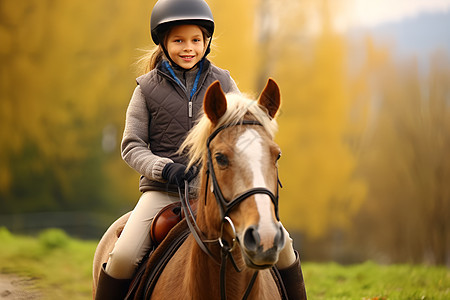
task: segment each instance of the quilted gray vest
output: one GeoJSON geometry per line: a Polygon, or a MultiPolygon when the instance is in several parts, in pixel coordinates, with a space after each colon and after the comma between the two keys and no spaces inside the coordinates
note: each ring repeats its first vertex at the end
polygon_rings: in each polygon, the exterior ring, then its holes
{"type": "MultiPolygon", "coordinates": [[[[184,140],[188,132],[194,125],[199,116],[203,113],[203,99],[207,89],[214,81],[219,80],[225,93],[232,91],[234,84],[228,71],[219,68],[215,66],[206,59],[201,73],[196,92],[190,100],[186,93],[168,73],[161,64],[148,73],[137,78],[137,82],[144,94],[150,118],[148,132],[150,149],[156,155],[169,158],[176,162],[186,164],[188,158],[175,154],[184,140]]],[[[141,182],[141,185],[153,185],[149,182],[141,182]]]]}

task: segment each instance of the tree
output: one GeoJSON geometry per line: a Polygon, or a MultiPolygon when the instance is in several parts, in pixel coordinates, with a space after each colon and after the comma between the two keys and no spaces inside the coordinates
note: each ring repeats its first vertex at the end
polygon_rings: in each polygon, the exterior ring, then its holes
{"type": "Polygon", "coordinates": [[[345,229],[352,225],[349,221],[351,216],[356,213],[365,194],[365,185],[353,177],[356,162],[346,140],[346,135],[350,132],[348,119],[351,100],[345,75],[346,59],[345,39],[334,32],[330,25],[330,20],[327,12],[328,1],[308,1],[301,3],[294,1],[285,1],[275,10],[283,21],[279,23],[280,27],[272,47],[270,53],[275,55],[266,60],[276,60],[272,72],[280,84],[283,98],[282,109],[279,119],[280,131],[277,139],[283,151],[283,157],[280,163],[280,175],[284,186],[281,203],[283,223],[289,227],[304,233],[311,237],[320,237],[337,228],[345,229]],[[315,23],[321,25],[317,28],[307,28],[306,21],[310,15],[319,16],[315,23]]]}
{"type": "Polygon", "coordinates": [[[359,76],[370,76],[371,87],[369,94],[377,96],[371,98],[371,120],[358,148],[360,154],[358,170],[364,177],[369,187],[368,195],[356,220],[358,227],[359,245],[365,245],[368,252],[375,256],[384,255],[383,261],[424,262],[443,264],[448,263],[449,235],[449,211],[450,199],[449,190],[444,182],[448,181],[450,166],[445,158],[448,151],[450,127],[447,121],[449,114],[449,104],[447,99],[450,67],[448,58],[444,55],[436,55],[433,59],[427,80],[422,79],[415,62],[409,61],[400,66],[388,55],[381,61],[373,44],[368,44],[366,70],[359,76]]]}

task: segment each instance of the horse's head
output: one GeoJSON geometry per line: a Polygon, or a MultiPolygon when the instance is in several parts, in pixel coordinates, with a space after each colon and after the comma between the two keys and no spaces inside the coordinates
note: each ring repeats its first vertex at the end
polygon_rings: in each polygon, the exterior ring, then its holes
{"type": "Polygon", "coordinates": [[[199,218],[204,220],[209,231],[207,235],[224,233],[223,239],[231,243],[231,239],[235,237],[240,247],[245,262],[248,267],[258,269],[269,267],[277,262],[279,253],[284,246],[285,238],[283,229],[278,219],[278,180],[277,161],[281,154],[280,147],[272,140],[277,127],[274,118],[280,105],[280,94],[278,85],[270,78],[258,101],[250,100],[240,95],[225,95],[218,82],[211,85],[205,95],[204,104],[205,115],[187,139],[192,161],[202,160],[204,173],[203,185],[206,202],[203,210],[199,208],[199,218]],[[199,139],[204,141],[201,147],[197,146],[199,139]]]}

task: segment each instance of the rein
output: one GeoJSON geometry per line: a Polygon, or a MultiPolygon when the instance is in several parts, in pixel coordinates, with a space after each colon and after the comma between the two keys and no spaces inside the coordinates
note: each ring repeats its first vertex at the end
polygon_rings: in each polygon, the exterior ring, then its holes
{"type": "MultiPolygon", "coordinates": [[[[224,197],[219,185],[214,171],[210,147],[211,141],[223,130],[229,127],[240,125],[255,125],[262,126],[258,121],[243,120],[241,123],[224,125],[218,128],[211,134],[207,140],[207,179],[205,187],[205,205],[206,203],[208,185],[210,175],[213,186],[213,193],[219,206],[222,220],[221,225],[221,235],[216,239],[212,240],[208,240],[204,238],[202,233],[197,224],[193,213],[189,203],[189,185],[187,180],[185,180],[185,192],[183,197],[180,187],[178,188],[183,211],[184,211],[187,224],[195,240],[200,248],[215,262],[220,265],[220,281],[221,299],[226,300],[226,265],[229,258],[234,268],[237,272],[241,272],[234,259],[232,253],[236,244],[236,231],[233,222],[228,216],[231,210],[244,200],[253,195],[258,194],[265,194],[269,196],[274,205],[277,220],[279,221],[278,206],[278,187],[282,185],[277,175],[277,194],[276,196],[268,189],[260,187],[251,189],[243,193],[232,200],[228,202],[224,197]],[[225,223],[228,223],[233,231],[234,235],[231,247],[227,242],[223,240],[223,229],[225,223]],[[205,243],[217,243],[219,244],[221,251],[221,258],[219,263],[205,243]]],[[[255,271],[242,298],[243,300],[247,299],[252,289],[259,271],[255,271]]]]}

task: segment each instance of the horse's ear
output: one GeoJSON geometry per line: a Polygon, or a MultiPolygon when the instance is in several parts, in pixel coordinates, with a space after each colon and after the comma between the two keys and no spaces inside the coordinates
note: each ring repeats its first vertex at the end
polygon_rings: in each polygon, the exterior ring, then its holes
{"type": "Polygon", "coordinates": [[[206,92],[204,99],[204,109],[205,113],[214,125],[216,125],[218,121],[225,113],[227,109],[227,103],[226,99],[225,94],[222,89],[219,81],[214,81],[216,82],[212,83],[206,92]]]}
{"type": "Polygon", "coordinates": [[[259,98],[258,103],[262,106],[266,108],[270,117],[274,118],[280,106],[281,100],[280,91],[279,87],[275,81],[271,78],[269,78],[267,83],[264,89],[259,98]]]}

